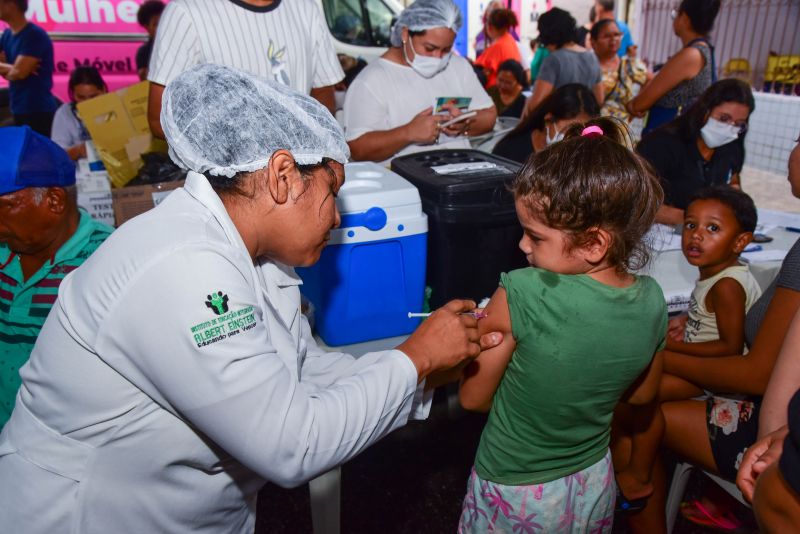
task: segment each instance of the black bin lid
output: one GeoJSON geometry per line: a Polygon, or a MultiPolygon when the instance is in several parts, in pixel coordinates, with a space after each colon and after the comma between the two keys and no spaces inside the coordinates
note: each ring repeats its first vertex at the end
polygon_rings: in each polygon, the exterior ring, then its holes
{"type": "Polygon", "coordinates": [[[408,180],[416,186],[423,197],[459,196],[465,193],[493,190],[500,184],[509,184],[521,166],[518,162],[477,150],[469,149],[442,149],[411,154],[394,158],[391,162],[391,170],[408,180]],[[443,165],[462,163],[477,163],[486,162],[496,164],[495,168],[460,172],[452,174],[439,174],[432,168],[443,165]]]}
{"type": "Polygon", "coordinates": [[[430,216],[430,205],[446,210],[451,208],[460,209],[471,207],[478,210],[482,206],[503,206],[505,210],[514,211],[514,198],[508,188],[521,166],[518,162],[478,150],[464,149],[447,149],[413,153],[392,159],[392,170],[416,186],[419,191],[423,207],[430,216]],[[457,163],[483,163],[493,163],[496,167],[448,174],[438,174],[432,167],[457,163]]]}

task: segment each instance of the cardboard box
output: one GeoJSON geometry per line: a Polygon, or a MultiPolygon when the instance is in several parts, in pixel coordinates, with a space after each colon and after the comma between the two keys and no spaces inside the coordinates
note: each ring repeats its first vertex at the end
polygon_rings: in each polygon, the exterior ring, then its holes
{"type": "Polygon", "coordinates": [[[128,220],[151,209],[157,205],[173,190],[182,186],[185,181],[177,181],[173,182],[166,182],[150,185],[134,186],[115,189],[111,192],[113,200],[113,208],[117,226],[121,225],[128,220]]]}
{"type": "Polygon", "coordinates": [[[141,153],[167,150],[166,142],[153,137],[150,131],[147,116],[149,82],[145,81],[86,101],[77,105],[78,112],[91,136],[96,149],[105,166],[114,187],[122,187],[135,176],[143,164],[141,153]]]}
{"type": "MultiPolygon", "coordinates": [[[[113,210],[111,188],[108,174],[104,171],[92,171],[89,159],[83,158],[77,161],[76,175],[77,197],[78,205],[89,213],[94,219],[114,227],[114,214],[113,210]]],[[[88,142],[87,147],[92,143],[88,142]]]]}
{"type": "Polygon", "coordinates": [[[93,219],[111,226],[115,226],[115,217],[113,208],[112,191],[97,191],[93,192],[78,192],[78,205],[87,211],[93,219]]]}

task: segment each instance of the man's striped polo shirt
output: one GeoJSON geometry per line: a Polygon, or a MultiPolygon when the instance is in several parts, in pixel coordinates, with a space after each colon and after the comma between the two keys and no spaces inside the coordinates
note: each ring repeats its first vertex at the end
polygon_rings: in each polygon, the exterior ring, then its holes
{"type": "Polygon", "coordinates": [[[20,384],[19,369],[28,359],[41,329],[49,312],[56,300],[59,286],[64,277],[83,263],[111,233],[114,229],[92,219],[85,211],[81,210],[78,228],[69,240],[58,250],[53,259],[49,261],[27,280],[23,280],[21,265],[18,256],[10,251],[6,244],[0,242],[0,429],[10,416],[20,384]]]}

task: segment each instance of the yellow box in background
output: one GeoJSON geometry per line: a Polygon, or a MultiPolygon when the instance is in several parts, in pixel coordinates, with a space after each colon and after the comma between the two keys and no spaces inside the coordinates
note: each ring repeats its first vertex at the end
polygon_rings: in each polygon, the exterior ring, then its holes
{"type": "Polygon", "coordinates": [[[788,84],[800,84],[800,55],[772,55],[768,57],[767,66],[765,73],[765,81],[788,84]]]}
{"type": "Polygon", "coordinates": [[[122,187],[135,177],[143,164],[141,154],[148,152],[167,152],[167,143],[152,136],[147,119],[149,82],[144,81],[111,93],[106,94],[78,104],[77,110],[89,133],[114,187],[122,187]]]}

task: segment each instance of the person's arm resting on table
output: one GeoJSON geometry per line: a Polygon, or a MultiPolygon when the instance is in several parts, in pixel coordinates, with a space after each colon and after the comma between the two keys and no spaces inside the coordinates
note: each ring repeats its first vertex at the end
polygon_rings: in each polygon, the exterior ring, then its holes
{"type": "Polygon", "coordinates": [[[497,330],[503,334],[503,340],[498,346],[480,353],[478,357],[467,365],[464,371],[459,391],[459,397],[462,407],[468,410],[486,412],[491,408],[493,398],[507,367],[516,346],[512,333],[512,329],[506,290],[502,287],[497,289],[484,311],[487,316],[479,321],[479,332],[483,334],[497,330]]]}
{"type": "Polygon", "coordinates": [[[722,278],[713,285],[706,298],[706,308],[715,314],[720,339],[710,341],[694,343],[673,340],[668,337],[667,342],[667,350],[684,354],[708,357],[741,354],[744,347],[744,329],[746,296],[741,284],[732,278],[722,278]]]}

